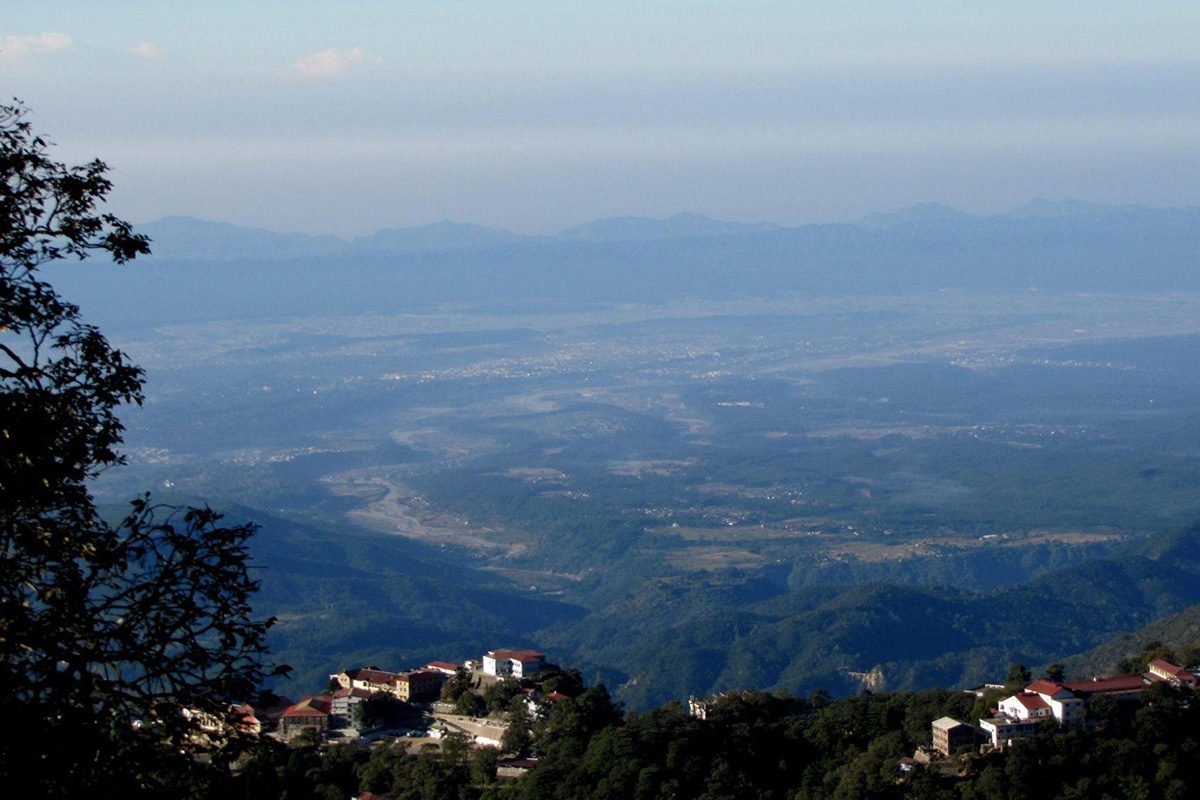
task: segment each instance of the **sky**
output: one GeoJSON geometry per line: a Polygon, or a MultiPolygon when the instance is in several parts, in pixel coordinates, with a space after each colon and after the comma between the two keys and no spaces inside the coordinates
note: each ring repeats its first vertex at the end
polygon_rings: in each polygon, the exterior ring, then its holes
{"type": "Polygon", "coordinates": [[[56,142],[55,157],[75,163],[100,157],[113,168],[112,211],[138,222],[178,214],[273,229],[349,236],[448,219],[531,233],[549,233],[592,219],[622,215],[664,217],[688,210],[730,220],[790,225],[855,219],[869,213],[932,200],[982,214],[1012,209],[1035,197],[1168,206],[1200,205],[1200,2],[1185,1],[859,0],[726,1],[344,0],[337,2],[41,1],[7,5],[0,17],[0,94],[25,101],[36,129],[56,142]]]}

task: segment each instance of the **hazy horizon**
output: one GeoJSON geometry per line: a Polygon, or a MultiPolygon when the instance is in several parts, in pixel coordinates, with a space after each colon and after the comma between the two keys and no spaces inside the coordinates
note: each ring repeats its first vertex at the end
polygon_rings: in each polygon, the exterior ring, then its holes
{"type": "Polygon", "coordinates": [[[854,220],[868,213],[934,200],[974,213],[1002,212],[1035,197],[1073,197],[1104,204],[1191,205],[1199,195],[1200,62],[1195,55],[1200,7],[1170,0],[1130,5],[1113,2],[910,4],[882,9],[868,2],[607,4],[587,7],[525,0],[501,5],[477,2],[170,4],[123,0],[111,3],[59,2],[8,9],[0,29],[0,80],[32,109],[35,128],[59,144],[54,155],[67,162],[103,158],[113,169],[112,212],[137,220],[180,214],[275,230],[346,235],[453,219],[525,233],[548,233],[583,221],[623,215],[665,218],[688,208],[719,219],[774,222],[781,225],[854,220]]]}
{"type": "Polygon", "coordinates": [[[352,234],[341,234],[325,230],[292,230],[262,225],[251,225],[234,219],[212,219],[189,214],[172,214],[132,221],[135,228],[172,219],[183,219],[219,225],[231,225],[282,234],[300,234],[312,236],[329,236],[348,240],[388,230],[430,227],[446,224],[483,227],[493,230],[527,236],[541,236],[552,237],[589,224],[626,219],[649,220],[663,222],[681,217],[694,216],[717,222],[738,225],[768,225],[784,228],[802,227],[811,224],[858,224],[877,216],[899,215],[911,210],[927,207],[937,207],[975,217],[1002,216],[1019,212],[1038,203],[1061,204],[1078,204],[1108,209],[1143,208],[1157,211],[1191,209],[1196,205],[1169,205],[1159,206],[1139,203],[1117,204],[1097,203],[1084,198],[1072,197],[1046,197],[1036,196],[1015,205],[981,210],[963,208],[935,200],[922,200],[898,207],[870,209],[859,215],[842,219],[811,220],[788,224],[770,219],[734,219],[721,217],[696,209],[685,209],[661,215],[645,216],[618,213],[610,216],[582,219],[559,226],[525,230],[486,225],[465,217],[450,217],[413,224],[382,224],[379,228],[352,234]]]}

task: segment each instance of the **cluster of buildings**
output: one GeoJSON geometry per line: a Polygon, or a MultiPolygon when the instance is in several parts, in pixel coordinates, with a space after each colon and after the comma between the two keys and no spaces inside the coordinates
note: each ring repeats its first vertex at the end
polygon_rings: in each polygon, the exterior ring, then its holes
{"type": "MultiPolygon", "coordinates": [[[[304,698],[296,704],[284,697],[271,707],[237,706],[243,729],[256,735],[274,727],[282,740],[289,741],[307,729],[323,735],[332,728],[352,726],[354,706],[379,693],[406,704],[437,699],[444,683],[461,669],[470,675],[523,679],[555,668],[546,663],[544,654],[536,651],[500,649],[461,664],[433,661],[418,669],[395,673],[372,667],[347,670],[330,676],[332,691],[304,698]]],[[[933,751],[945,757],[965,747],[1004,748],[1016,740],[1034,736],[1038,724],[1050,720],[1065,728],[1083,724],[1089,703],[1102,696],[1117,701],[1137,700],[1146,687],[1158,681],[1195,690],[1200,682],[1198,673],[1159,659],[1150,663],[1143,676],[1096,678],[1079,681],[1034,680],[1021,691],[1001,699],[988,717],[978,720],[978,727],[947,716],[932,722],[933,751]]],[[[564,698],[555,691],[540,699],[532,688],[524,690],[531,715],[564,698]]],[[[704,720],[718,700],[730,692],[708,699],[689,698],[689,714],[704,720]]],[[[983,690],[1003,688],[988,684],[983,690]]]]}
{"type": "Polygon", "coordinates": [[[400,673],[392,673],[372,667],[348,670],[329,676],[341,688],[334,693],[335,698],[339,696],[364,699],[372,694],[385,693],[405,702],[412,702],[431,699],[437,695],[442,685],[459,668],[456,664],[434,661],[419,669],[400,673]]]}
{"type": "Polygon", "coordinates": [[[1063,728],[1083,724],[1089,702],[1099,697],[1106,697],[1116,701],[1137,700],[1143,691],[1154,682],[1164,682],[1179,687],[1195,688],[1200,680],[1195,672],[1161,660],[1149,663],[1146,673],[1141,676],[1098,678],[1080,681],[1062,682],[1038,680],[1031,683],[1022,691],[1002,699],[989,717],[978,720],[978,728],[947,716],[932,722],[933,748],[944,757],[964,746],[974,747],[981,738],[992,748],[1002,748],[1021,738],[1032,737],[1040,721],[1053,720],[1063,728]]]}
{"type": "Polygon", "coordinates": [[[435,660],[418,669],[394,673],[374,667],[351,669],[330,676],[331,688],[334,683],[339,687],[331,692],[306,697],[294,705],[284,697],[285,705],[269,709],[256,709],[250,706],[238,707],[247,728],[258,734],[266,727],[274,726],[283,740],[291,740],[305,730],[314,730],[324,736],[330,729],[353,726],[353,707],[375,695],[382,694],[401,702],[412,703],[436,700],[440,694],[443,684],[459,670],[501,678],[510,676],[519,679],[539,673],[547,668],[544,654],[533,650],[500,650],[491,650],[479,660],[469,660],[461,664],[435,660]]]}

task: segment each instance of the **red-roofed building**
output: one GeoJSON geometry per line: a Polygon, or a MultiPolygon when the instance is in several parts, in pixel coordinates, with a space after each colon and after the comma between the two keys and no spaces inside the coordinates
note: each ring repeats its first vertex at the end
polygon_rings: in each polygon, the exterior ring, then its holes
{"type": "MultiPolygon", "coordinates": [[[[1055,719],[1064,726],[1070,726],[1082,722],[1083,718],[1085,703],[1063,684],[1046,680],[1037,680],[1027,686],[1025,694],[1036,694],[1046,705],[1055,719]]],[[[1037,718],[1036,713],[1032,718],[1037,718]]]]}
{"type": "Polygon", "coordinates": [[[258,718],[252,705],[246,704],[234,705],[234,711],[239,716],[239,720],[238,724],[243,731],[249,734],[256,736],[261,735],[263,728],[263,722],[258,718]]]}
{"type": "Polygon", "coordinates": [[[280,733],[283,739],[290,740],[306,729],[314,729],[323,734],[329,729],[329,720],[331,705],[329,698],[317,696],[306,698],[300,702],[290,707],[283,713],[280,723],[280,733]]]}
{"type": "Polygon", "coordinates": [[[1015,739],[1033,735],[1034,728],[1038,722],[1052,718],[1065,727],[1083,722],[1087,700],[1097,696],[1105,696],[1118,700],[1136,699],[1147,686],[1147,682],[1139,677],[1116,677],[1112,678],[1095,678],[1086,681],[1060,682],[1041,680],[1030,683],[1024,691],[1001,700],[991,717],[980,720],[980,728],[990,739],[994,747],[1001,747],[1015,739]]]}
{"type": "Polygon", "coordinates": [[[235,707],[236,711],[242,715],[242,723],[248,731],[258,733],[278,726],[284,712],[294,704],[287,696],[277,696],[271,704],[243,704],[235,707]]]}
{"type": "Polygon", "coordinates": [[[1011,696],[1000,701],[998,708],[1000,713],[1016,720],[1027,721],[1054,717],[1049,703],[1037,693],[1028,691],[1011,696]]]}
{"type": "Polygon", "coordinates": [[[1029,730],[1025,727],[1003,725],[1004,720],[1014,723],[1033,723],[1053,719],[1061,725],[1068,726],[1082,722],[1084,711],[1084,702],[1063,685],[1048,681],[1035,681],[1024,691],[1001,700],[994,711],[988,726],[981,725],[988,737],[992,739],[993,745],[999,747],[1004,740],[1025,736],[1029,730]]]}
{"type": "Polygon", "coordinates": [[[1033,692],[1048,698],[1052,698],[1073,697],[1073,695],[1063,684],[1047,680],[1041,679],[1033,682],[1026,687],[1026,691],[1033,692]]]}
{"type": "Polygon", "coordinates": [[[1146,675],[1150,680],[1166,682],[1177,687],[1197,688],[1197,677],[1193,672],[1163,660],[1155,660],[1150,663],[1146,675]]]}
{"type": "Polygon", "coordinates": [[[1140,676],[1121,676],[1106,678],[1094,678],[1090,680],[1067,682],[1063,686],[1085,701],[1093,697],[1102,695],[1110,697],[1116,700],[1127,700],[1137,699],[1147,686],[1146,681],[1140,676]]]}

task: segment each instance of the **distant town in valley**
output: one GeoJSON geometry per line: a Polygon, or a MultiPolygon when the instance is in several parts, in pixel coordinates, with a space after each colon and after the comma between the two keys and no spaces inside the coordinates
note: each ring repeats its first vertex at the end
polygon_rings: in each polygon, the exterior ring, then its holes
{"type": "Polygon", "coordinates": [[[116,504],[150,486],[163,501],[202,502],[263,526],[251,549],[263,569],[259,609],[278,618],[271,646],[309,684],[340,665],[465,660],[500,639],[546,647],[633,709],[745,687],[805,694],[975,686],[1005,663],[1050,664],[1087,651],[1116,635],[1200,602],[1184,543],[1156,545],[1200,520],[1200,440],[1191,421],[1200,410],[1200,302],[1194,292],[1196,211],[1037,201],[1006,215],[976,216],[929,204],[840,226],[741,226],[701,217],[603,221],[557,237],[520,237],[449,224],[337,242],[174,218],[145,226],[157,240],[151,262],[56,276],[149,375],[146,406],[123,414],[128,465],[95,484],[99,501],[116,504]],[[1092,571],[1119,570],[1135,589],[1113,589],[1097,613],[1092,571]],[[1112,264],[1154,247],[1133,287],[1112,264]],[[452,301],[444,274],[456,274],[480,296],[452,301]],[[1032,611],[1048,602],[1060,609],[1053,620],[1032,611]],[[656,263],[682,265],[658,280],[656,263]]]}

